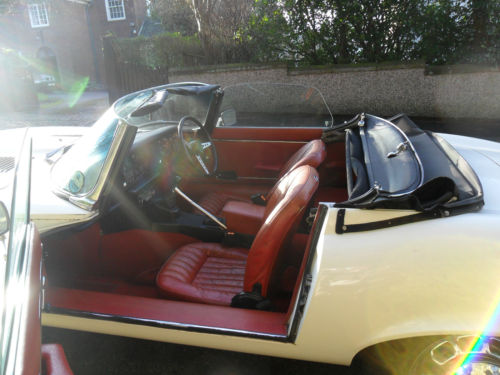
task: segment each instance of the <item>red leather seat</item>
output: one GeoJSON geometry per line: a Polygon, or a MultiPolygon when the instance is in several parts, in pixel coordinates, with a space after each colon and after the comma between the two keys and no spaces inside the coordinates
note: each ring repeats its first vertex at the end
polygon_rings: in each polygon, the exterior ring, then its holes
{"type": "MultiPolygon", "coordinates": [[[[322,163],[326,156],[326,150],[324,142],[320,139],[316,139],[309,142],[296,151],[282,168],[278,176],[278,181],[268,193],[267,192],[266,201],[271,196],[274,190],[279,183],[280,179],[288,173],[301,166],[308,165],[317,168],[322,163]]],[[[217,216],[224,216],[222,213],[224,207],[227,202],[233,200],[243,200],[240,198],[233,197],[227,194],[223,194],[215,192],[211,192],[201,198],[199,204],[209,212],[217,216]]],[[[252,203],[249,197],[246,201],[252,203]]]]}
{"type": "Polygon", "coordinates": [[[226,247],[220,244],[199,242],[180,247],[164,264],[157,275],[157,286],[166,297],[209,304],[229,305],[233,296],[242,291],[251,292],[257,285],[263,297],[268,297],[273,273],[280,251],[287,243],[299,224],[301,219],[319,184],[317,171],[309,166],[301,166],[285,176],[279,183],[269,200],[265,209],[264,222],[257,234],[250,250],[226,247]]]}

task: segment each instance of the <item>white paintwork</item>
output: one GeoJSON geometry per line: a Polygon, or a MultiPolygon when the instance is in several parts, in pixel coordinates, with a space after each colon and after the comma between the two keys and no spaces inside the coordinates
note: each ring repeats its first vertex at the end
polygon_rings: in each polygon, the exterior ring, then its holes
{"type": "MultiPolygon", "coordinates": [[[[475,333],[484,329],[494,306],[500,301],[500,242],[497,234],[499,221],[498,214],[473,213],[452,217],[427,221],[379,230],[338,235],[335,230],[337,208],[330,208],[326,227],[317,250],[316,269],[313,286],[303,323],[298,336],[297,345],[315,346],[321,343],[329,348],[331,362],[347,365],[358,351],[373,344],[394,339],[432,334],[453,333],[475,333]]],[[[495,334],[500,336],[500,328],[497,324],[495,334]]]]}
{"type": "Polygon", "coordinates": [[[50,165],[40,156],[35,156],[33,160],[32,175],[31,204],[31,218],[35,223],[39,231],[42,233],[51,229],[70,224],[76,222],[89,219],[97,214],[97,212],[89,212],[78,207],[66,200],[55,195],[52,190],[52,185],[50,175],[50,165]]]}
{"type": "Polygon", "coordinates": [[[438,134],[452,144],[456,150],[460,153],[464,150],[474,150],[480,153],[489,158],[497,164],[500,165],[500,150],[499,143],[476,138],[449,134],[438,134]]]}
{"type": "Polygon", "coordinates": [[[72,144],[84,134],[88,128],[78,127],[42,127],[30,129],[30,133],[33,138],[33,153],[31,203],[31,218],[35,223],[41,234],[49,230],[77,222],[87,220],[97,215],[97,212],[89,212],[78,207],[66,200],[59,197],[53,193],[52,184],[50,173],[51,166],[45,160],[45,155],[49,152],[63,146],[72,144]]]}
{"type": "MultiPolygon", "coordinates": [[[[33,140],[33,154],[44,154],[65,145],[68,145],[72,144],[88,131],[89,127],[61,126],[54,126],[50,127],[38,127],[29,129],[29,133],[33,140]]],[[[5,135],[2,131],[2,137],[5,135]]]]}
{"type": "MultiPolygon", "coordinates": [[[[31,197],[31,217],[37,226],[38,230],[42,233],[48,230],[80,221],[87,220],[97,214],[96,212],[88,212],[57,196],[53,193],[50,175],[50,166],[45,160],[45,154],[66,145],[71,145],[85,133],[88,128],[80,127],[39,127],[29,129],[29,134],[32,138],[33,146],[31,197]]],[[[2,155],[10,155],[15,156],[19,149],[19,143],[27,129],[12,129],[2,131],[2,155]]]]}

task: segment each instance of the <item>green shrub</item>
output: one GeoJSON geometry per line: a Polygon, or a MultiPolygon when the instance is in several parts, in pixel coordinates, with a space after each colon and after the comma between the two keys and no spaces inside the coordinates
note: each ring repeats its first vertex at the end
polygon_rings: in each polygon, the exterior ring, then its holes
{"type": "Polygon", "coordinates": [[[183,36],[178,33],[164,33],[148,38],[143,37],[131,38],[117,38],[112,40],[113,49],[119,61],[142,65],[154,68],[165,67],[178,67],[200,65],[204,63],[203,49],[197,36],[183,36]]]}

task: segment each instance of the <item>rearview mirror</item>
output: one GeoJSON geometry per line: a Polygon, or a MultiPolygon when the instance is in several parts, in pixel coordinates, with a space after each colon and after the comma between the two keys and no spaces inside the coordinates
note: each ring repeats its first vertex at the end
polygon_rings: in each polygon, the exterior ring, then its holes
{"type": "Polygon", "coordinates": [[[236,111],[233,109],[228,109],[224,111],[221,114],[222,125],[225,126],[232,126],[236,125],[237,121],[236,115],[236,111]]]}
{"type": "Polygon", "coordinates": [[[2,235],[6,233],[9,229],[9,214],[7,209],[3,202],[0,202],[0,235],[2,235]]]}
{"type": "Polygon", "coordinates": [[[141,117],[152,113],[161,108],[164,104],[167,98],[168,94],[167,90],[163,90],[159,91],[153,92],[152,96],[145,103],[140,106],[129,115],[132,117],[141,117]]]}

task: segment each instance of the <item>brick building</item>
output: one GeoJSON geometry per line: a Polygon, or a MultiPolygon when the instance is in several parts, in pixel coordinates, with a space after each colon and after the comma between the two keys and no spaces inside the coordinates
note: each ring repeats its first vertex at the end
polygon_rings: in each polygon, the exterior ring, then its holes
{"type": "Polygon", "coordinates": [[[32,67],[34,74],[43,73],[52,75],[63,84],[88,78],[91,82],[104,83],[104,67],[102,47],[102,37],[110,34],[120,37],[134,37],[146,17],[146,0],[21,0],[12,10],[0,16],[0,47],[18,51],[21,59],[32,67]]]}

